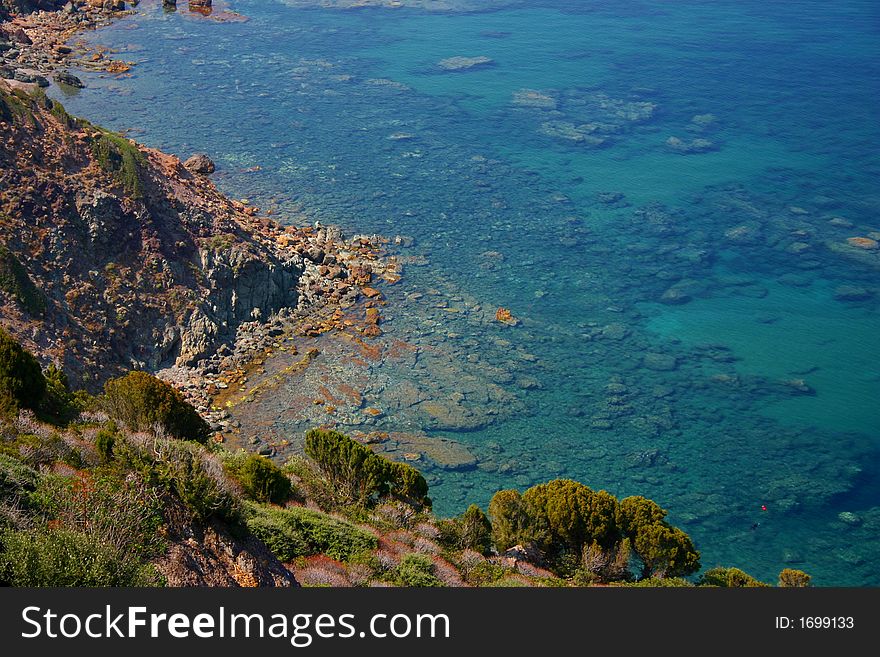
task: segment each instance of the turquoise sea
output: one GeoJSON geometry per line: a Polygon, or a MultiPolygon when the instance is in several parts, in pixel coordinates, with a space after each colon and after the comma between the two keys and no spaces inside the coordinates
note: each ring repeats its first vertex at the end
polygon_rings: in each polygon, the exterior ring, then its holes
{"type": "MultiPolygon", "coordinates": [[[[248,22],[219,22],[143,1],[135,15],[84,38],[136,63],[129,77],[81,73],[88,87],[78,92],[52,89],[68,110],[182,157],[204,150],[218,162],[217,183],[225,192],[299,221],[340,224],[348,233],[403,235],[409,262],[403,282],[387,288],[386,335],[419,346],[421,358],[373,366],[370,403],[386,411],[376,428],[422,431],[468,444],[479,461],[475,470],[427,468],[438,513],[457,514],[472,500],[485,505],[494,491],[567,476],[621,496],[639,493],[657,500],[696,541],[706,566],[736,565],[770,582],[784,566],[804,569],[821,585],[880,586],[880,249],[880,209],[880,6],[872,0],[676,0],[531,0],[471,11],[406,8],[320,8],[301,1],[236,0],[228,4],[248,22]],[[466,418],[425,419],[399,400],[410,381],[466,418]],[[516,328],[479,319],[501,305],[522,321],[516,328]],[[455,57],[491,59],[457,71],[455,57]]],[[[278,396],[272,428],[295,442],[304,427],[284,415],[284,396],[278,396]]]]}

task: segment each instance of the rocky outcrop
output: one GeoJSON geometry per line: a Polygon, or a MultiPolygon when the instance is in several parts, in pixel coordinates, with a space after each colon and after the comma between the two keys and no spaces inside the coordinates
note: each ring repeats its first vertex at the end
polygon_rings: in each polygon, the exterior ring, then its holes
{"type": "Polygon", "coordinates": [[[202,586],[235,587],[294,587],[299,586],[295,578],[268,549],[265,545],[249,533],[240,538],[235,538],[225,526],[219,523],[204,526],[189,523],[171,522],[169,526],[169,548],[163,556],[154,562],[155,567],[164,577],[168,586],[175,587],[202,586]]]}
{"type": "Polygon", "coordinates": [[[0,242],[12,253],[47,299],[45,312],[37,317],[6,294],[0,314],[0,321],[45,362],[56,361],[82,383],[93,388],[125,369],[192,365],[212,355],[219,345],[233,340],[240,324],[267,321],[282,309],[299,309],[358,297],[358,282],[370,282],[360,266],[350,275],[356,249],[370,250],[372,246],[341,245],[338,233],[325,229],[282,227],[253,208],[224,197],[204,175],[193,175],[177,158],[147,148],[67,115],[61,106],[0,83],[0,127],[5,140],[0,145],[0,242]]]}

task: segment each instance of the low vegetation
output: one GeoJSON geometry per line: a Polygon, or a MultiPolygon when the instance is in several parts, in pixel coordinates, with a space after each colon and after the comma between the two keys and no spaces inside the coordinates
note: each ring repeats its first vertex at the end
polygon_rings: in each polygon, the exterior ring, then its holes
{"type": "MultiPolygon", "coordinates": [[[[144,372],[133,372],[107,383],[102,396],[93,399],[71,391],[64,373],[54,366],[42,372],[35,358],[0,331],[0,398],[6,400],[0,415],[0,584],[19,586],[136,586],[165,584],[160,563],[172,543],[175,528],[186,527],[190,537],[201,527],[221,526],[241,538],[263,543],[306,586],[582,586],[600,583],[622,586],[768,586],[736,568],[711,568],[694,580],[685,579],[700,570],[700,556],[688,535],[667,522],[665,509],[642,496],[622,499],[571,480],[555,480],[521,491],[499,490],[486,511],[473,504],[455,518],[437,519],[432,513],[425,477],[409,465],[390,461],[341,433],[316,429],[306,434],[305,455],[280,467],[265,457],[227,449],[209,438],[209,429],[193,407],[169,385],[144,372]]],[[[780,573],[778,586],[809,586],[809,574],[787,568],[780,573]]]]}

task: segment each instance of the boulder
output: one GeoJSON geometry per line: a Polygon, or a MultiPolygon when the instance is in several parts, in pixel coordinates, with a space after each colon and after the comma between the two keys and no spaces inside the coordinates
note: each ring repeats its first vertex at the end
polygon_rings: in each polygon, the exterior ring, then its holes
{"type": "Polygon", "coordinates": [[[187,170],[194,174],[201,175],[208,175],[213,173],[216,169],[214,162],[205,154],[199,153],[201,154],[195,154],[185,161],[184,166],[187,170]]]}
{"type": "Polygon", "coordinates": [[[75,88],[82,88],[86,85],[76,76],[66,71],[59,71],[54,74],[54,80],[60,84],[75,88]]]}

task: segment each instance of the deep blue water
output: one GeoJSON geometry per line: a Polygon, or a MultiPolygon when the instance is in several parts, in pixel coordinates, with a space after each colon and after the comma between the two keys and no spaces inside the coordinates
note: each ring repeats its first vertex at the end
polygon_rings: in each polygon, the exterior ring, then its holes
{"type": "MultiPolygon", "coordinates": [[[[53,90],[71,111],[182,156],[206,150],[221,166],[215,180],[226,191],[300,220],[340,224],[349,231],[413,236],[408,255],[424,255],[431,265],[407,268],[403,284],[389,288],[388,333],[445,355],[444,366],[382,369],[375,402],[388,408],[395,382],[418,378],[465,408],[492,410],[490,420],[473,431],[435,432],[470,445],[481,464],[471,472],[429,471],[437,511],[457,514],[470,500],[485,504],[499,487],[523,487],[562,475],[621,496],[639,493],[658,500],[697,541],[705,565],[737,565],[771,582],[782,567],[803,568],[822,585],[879,585],[880,252],[848,247],[848,237],[879,237],[880,10],[873,1],[756,1],[527,2],[490,12],[425,12],[413,9],[304,9],[264,0],[237,0],[231,7],[251,18],[247,23],[217,23],[143,4],[138,15],[88,37],[136,63],[131,77],[84,75],[89,87],[73,96],[53,90]],[[507,306],[523,323],[514,328],[479,320],[479,307],[507,306]],[[445,72],[437,63],[453,56],[490,57],[493,63],[463,71],[445,72]],[[505,397],[483,394],[470,378],[497,380],[505,397]],[[426,291],[442,304],[409,306],[412,293],[426,291]]],[[[402,411],[382,419],[385,429],[417,421],[402,411]]]]}

